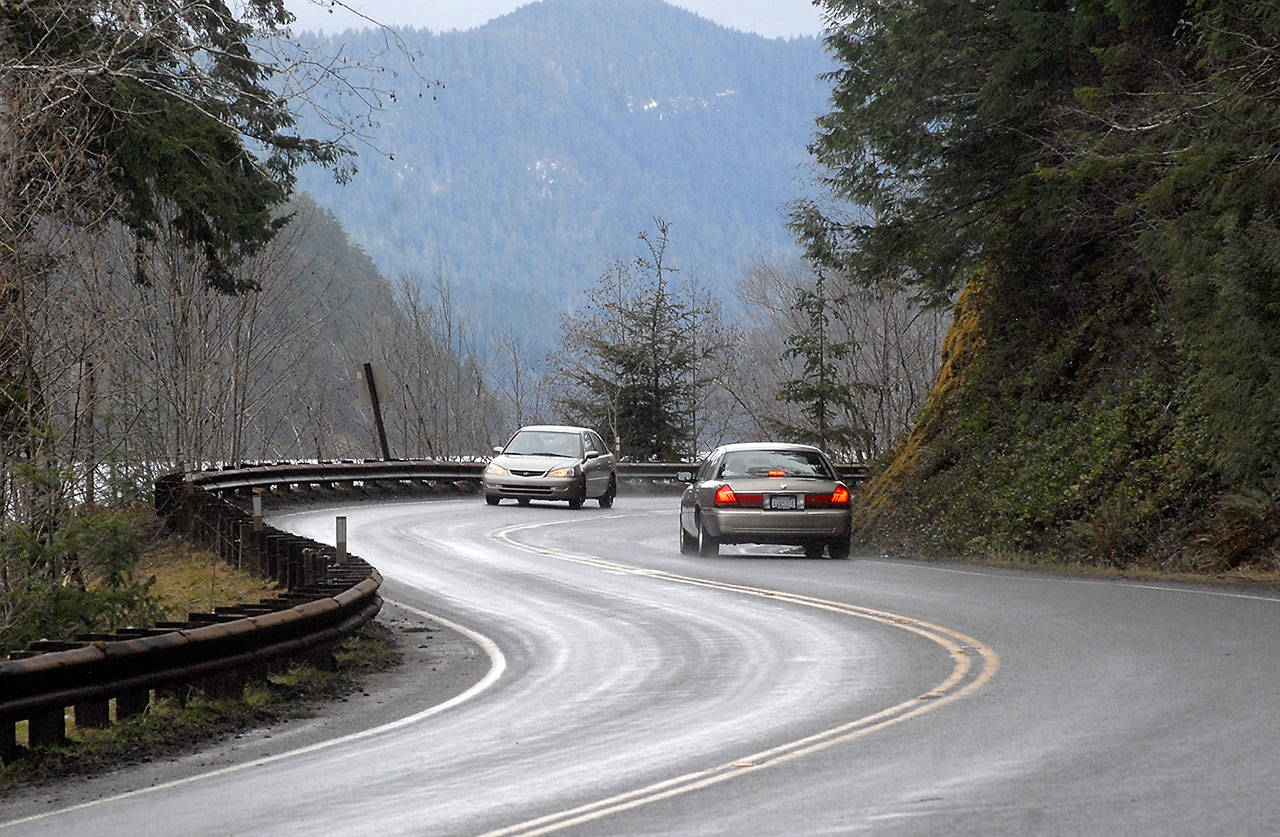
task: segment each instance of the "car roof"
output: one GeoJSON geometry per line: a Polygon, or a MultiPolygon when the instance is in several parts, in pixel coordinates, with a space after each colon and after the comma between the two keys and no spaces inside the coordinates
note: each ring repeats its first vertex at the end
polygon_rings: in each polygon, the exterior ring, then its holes
{"type": "Polygon", "coordinates": [[[789,450],[800,451],[815,451],[821,453],[820,449],[812,445],[778,442],[744,442],[723,445],[715,449],[712,453],[717,453],[737,451],[768,450],[776,450],[785,451],[789,450]]]}
{"type": "Polygon", "coordinates": [[[528,431],[547,431],[573,433],[589,432],[589,428],[575,426],[561,425],[528,425],[520,428],[515,432],[528,431]]]}

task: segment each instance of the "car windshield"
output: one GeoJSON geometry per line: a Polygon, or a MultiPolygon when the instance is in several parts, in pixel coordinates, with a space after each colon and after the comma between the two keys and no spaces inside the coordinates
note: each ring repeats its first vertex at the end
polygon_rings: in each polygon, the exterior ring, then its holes
{"type": "Polygon", "coordinates": [[[510,455],[533,455],[575,458],[583,458],[581,436],[575,433],[552,431],[538,431],[522,430],[513,437],[504,449],[504,453],[510,455]]]}
{"type": "Polygon", "coordinates": [[[834,478],[823,456],[815,451],[793,450],[745,450],[726,452],[719,475],[723,478],[740,477],[768,477],[815,478],[829,479],[834,478]]]}

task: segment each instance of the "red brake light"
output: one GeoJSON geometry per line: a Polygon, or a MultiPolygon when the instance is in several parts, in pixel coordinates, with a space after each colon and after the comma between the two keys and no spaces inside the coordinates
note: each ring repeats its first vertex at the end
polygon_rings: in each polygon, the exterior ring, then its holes
{"type": "Polygon", "coordinates": [[[823,507],[848,505],[850,501],[850,494],[846,487],[842,486],[837,486],[832,494],[805,494],[805,503],[806,507],[823,507]]]}
{"type": "Polygon", "coordinates": [[[773,469],[768,472],[768,477],[771,479],[780,479],[785,478],[786,474],[785,470],[773,469]]]}
{"type": "Polygon", "coordinates": [[[763,505],[763,493],[750,493],[736,494],[728,484],[719,487],[716,492],[714,502],[715,506],[738,506],[759,507],[763,505]]]}

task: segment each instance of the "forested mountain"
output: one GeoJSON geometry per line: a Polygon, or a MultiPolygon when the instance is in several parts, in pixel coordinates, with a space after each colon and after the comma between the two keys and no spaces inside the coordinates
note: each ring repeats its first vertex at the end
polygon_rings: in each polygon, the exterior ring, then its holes
{"type": "Polygon", "coordinates": [[[714,288],[725,288],[754,256],[796,250],[785,226],[785,206],[805,189],[807,151],[815,117],[825,109],[829,86],[816,79],[830,64],[817,38],[769,39],[728,29],[657,0],[542,0],[471,31],[442,34],[401,29],[402,46],[389,49],[385,31],[348,32],[319,45],[354,56],[375,55],[386,71],[375,82],[397,92],[370,132],[374,147],[361,150],[356,178],[342,187],[321,171],[303,172],[299,185],[334,211],[351,237],[367,251],[385,275],[445,276],[457,290],[460,306],[504,322],[543,347],[553,342],[564,314],[613,258],[633,252],[637,234],[660,216],[671,225],[671,254],[680,269],[714,288]]]}

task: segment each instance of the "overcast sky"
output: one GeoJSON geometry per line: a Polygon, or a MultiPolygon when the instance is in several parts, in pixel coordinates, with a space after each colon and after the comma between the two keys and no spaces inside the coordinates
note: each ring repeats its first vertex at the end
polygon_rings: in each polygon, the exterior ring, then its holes
{"type": "MultiPolygon", "coordinates": [[[[528,4],[529,0],[345,0],[346,4],[382,24],[430,29],[438,32],[474,28],[496,17],[528,4]]],[[[819,35],[822,27],[821,16],[810,0],[667,0],[672,3],[723,25],[772,37],[803,35],[819,35]]],[[[340,8],[331,9],[328,0],[286,0],[286,6],[297,16],[294,29],[331,32],[368,26],[368,22],[340,8]]]]}

